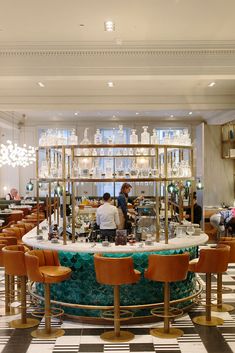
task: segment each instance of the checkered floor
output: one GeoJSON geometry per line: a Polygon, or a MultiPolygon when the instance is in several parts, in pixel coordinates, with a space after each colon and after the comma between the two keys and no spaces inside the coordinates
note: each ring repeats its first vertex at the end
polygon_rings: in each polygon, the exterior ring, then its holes
{"type": "MultiPolygon", "coordinates": [[[[128,343],[112,344],[105,343],[100,339],[100,335],[108,327],[104,327],[65,321],[61,324],[55,321],[53,323],[54,326],[59,326],[65,330],[65,335],[57,339],[47,340],[33,339],[30,334],[31,329],[23,330],[12,329],[8,327],[8,322],[16,317],[6,317],[1,314],[0,321],[0,352],[7,353],[68,353],[87,352],[94,353],[99,352],[112,353],[129,352],[176,353],[202,353],[206,352],[217,353],[224,353],[235,352],[235,311],[230,313],[216,313],[216,316],[224,318],[224,325],[211,328],[196,325],[190,320],[196,315],[205,310],[201,305],[193,308],[190,312],[174,322],[174,326],[183,329],[185,334],[182,338],[168,340],[152,337],[149,333],[149,327],[153,327],[161,326],[161,323],[155,324],[151,324],[124,326],[124,328],[129,328],[135,335],[135,339],[128,343]]],[[[235,266],[229,266],[228,272],[223,278],[224,284],[229,286],[234,289],[234,293],[228,293],[223,296],[225,302],[230,303],[235,305],[235,266]]],[[[3,302],[0,302],[0,313],[4,313],[3,302]]],[[[204,280],[204,276],[200,276],[204,280]]]]}

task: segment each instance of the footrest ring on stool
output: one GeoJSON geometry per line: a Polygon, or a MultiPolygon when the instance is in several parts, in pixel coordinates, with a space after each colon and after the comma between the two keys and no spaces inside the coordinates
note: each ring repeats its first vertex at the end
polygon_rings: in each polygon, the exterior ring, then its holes
{"type": "Polygon", "coordinates": [[[166,317],[172,319],[177,317],[182,316],[184,311],[181,309],[176,308],[172,307],[169,308],[169,314],[167,315],[164,314],[164,309],[160,307],[161,308],[156,308],[151,310],[151,314],[154,316],[162,318],[166,317]]]}
{"type": "MultiPolygon", "coordinates": [[[[64,314],[64,310],[60,308],[52,307],[51,306],[50,312],[51,310],[51,315],[47,316],[50,317],[59,317],[63,315],[64,314]]],[[[45,313],[44,308],[36,308],[35,310],[31,312],[31,314],[32,316],[41,318],[45,316],[45,313]]]]}
{"type": "MultiPolygon", "coordinates": [[[[133,317],[134,313],[128,310],[120,310],[120,316],[119,321],[123,321],[128,320],[133,317]]],[[[101,313],[101,317],[107,320],[113,321],[114,319],[114,310],[108,310],[101,313]]]]}

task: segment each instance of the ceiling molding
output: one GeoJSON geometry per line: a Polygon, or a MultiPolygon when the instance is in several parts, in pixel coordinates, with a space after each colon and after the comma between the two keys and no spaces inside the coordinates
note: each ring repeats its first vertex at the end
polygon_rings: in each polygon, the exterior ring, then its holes
{"type": "Polygon", "coordinates": [[[20,49],[7,49],[2,48],[0,51],[0,57],[16,57],[20,56],[31,57],[44,57],[73,56],[132,56],[216,56],[220,55],[227,56],[235,55],[235,48],[172,48],[164,49],[160,48],[132,49],[129,48],[107,49],[44,49],[28,48],[20,49]]]}

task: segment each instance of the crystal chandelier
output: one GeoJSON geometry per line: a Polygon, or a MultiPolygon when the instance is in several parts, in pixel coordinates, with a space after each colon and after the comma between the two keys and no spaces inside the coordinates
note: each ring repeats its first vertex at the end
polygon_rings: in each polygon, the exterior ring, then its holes
{"type": "Polygon", "coordinates": [[[1,144],[0,147],[0,167],[6,165],[14,167],[26,167],[32,164],[36,161],[36,155],[35,148],[31,146],[27,147],[25,143],[22,148],[16,144],[18,143],[13,143],[11,140],[7,140],[6,144],[1,144]]]}

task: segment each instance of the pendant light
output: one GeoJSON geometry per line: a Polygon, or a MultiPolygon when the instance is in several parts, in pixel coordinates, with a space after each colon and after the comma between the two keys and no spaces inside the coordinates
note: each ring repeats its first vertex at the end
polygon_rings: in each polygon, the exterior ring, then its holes
{"type": "Polygon", "coordinates": [[[34,187],[34,185],[31,180],[30,178],[30,180],[26,185],[26,190],[28,191],[32,191],[34,187]]]}

